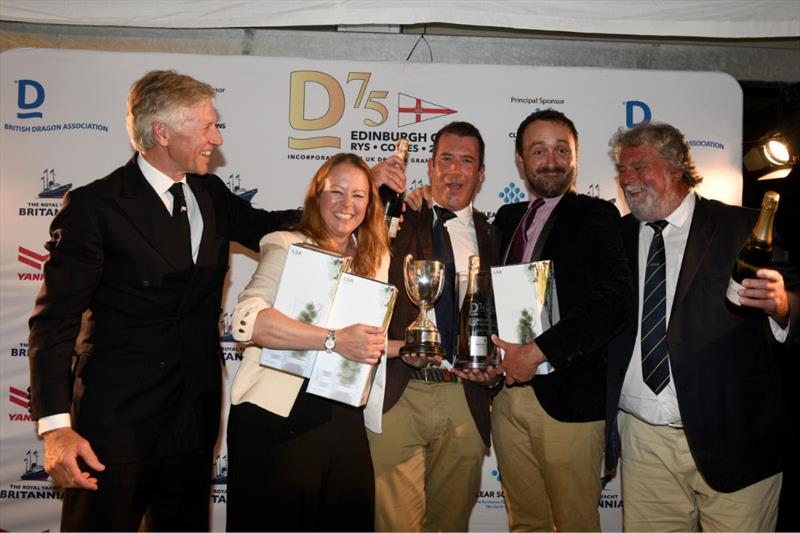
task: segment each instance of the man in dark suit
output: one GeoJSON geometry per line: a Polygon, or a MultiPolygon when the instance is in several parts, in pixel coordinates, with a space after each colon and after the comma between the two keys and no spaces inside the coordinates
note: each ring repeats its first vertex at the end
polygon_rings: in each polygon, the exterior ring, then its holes
{"type": "Polygon", "coordinates": [[[416,212],[406,212],[404,222],[393,244],[389,281],[400,288],[404,287],[403,261],[409,252],[416,259],[437,259],[445,262],[447,274],[453,276],[436,304],[435,318],[445,350],[445,358],[434,357],[435,368],[427,368],[427,357],[398,357],[407,326],[419,315],[419,310],[401,289],[389,329],[389,357],[381,433],[368,432],[376,477],[376,531],[466,531],[479,488],[482,461],[489,443],[489,395],[485,388],[468,382],[463,383],[447,369],[454,356],[457,315],[457,299],[454,276],[456,271],[467,270],[468,256],[478,254],[485,269],[497,263],[498,254],[496,231],[471,204],[484,175],[484,143],[478,130],[468,122],[453,122],[437,133],[428,169],[435,206],[416,212]]]}
{"type": "Polygon", "coordinates": [[[503,232],[504,264],[551,259],[555,273],[560,320],[529,344],[511,344],[497,338],[496,344],[506,351],[498,370],[470,376],[478,382],[490,382],[505,371],[507,385],[495,396],[492,411],[492,433],[503,485],[510,530],[515,531],[599,531],[600,525],[597,506],[601,493],[600,475],[603,448],[604,374],[607,341],[620,328],[632,302],[631,282],[619,232],[619,213],[611,203],[574,192],[577,169],[578,134],[573,122],[560,112],[549,109],[533,113],[520,124],[516,138],[516,160],[530,187],[532,200],[500,207],[493,223],[503,232]],[[545,362],[553,369],[548,373],[536,370],[545,362]]]}
{"type": "Polygon", "coordinates": [[[128,98],[127,126],[137,156],[109,175],[71,192],[52,223],[44,281],[30,320],[31,408],[44,441],[46,470],[65,489],[62,516],[62,530],[137,530],[145,511],[154,530],[208,530],[209,498],[213,446],[217,438],[222,394],[218,322],[223,284],[228,267],[229,243],[234,240],[256,251],[262,235],[297,217],[292,212],[270,213],[255,209],[230,191],[216,175],[207,174],[212,151],[223,143],[216,124],[213,87],[172,71],[152,71],[134,83],[128,98]],[[92,312],[76,365],[71,367],[73,350],[85,310],[92,312]]]}
{"type": "Polygon", "coordinates": [[[612,140],[612,159],[616,162],[619,182],[631,212],[623,220],[623,237],[638,296],[628,327],[609,344],[607,422],[608,437],[607,466],[612,469],[621,455],[625,530],[638,531],[729,531],[774,531],[780,485],[784,422],[781,417],[781,382],[769,347],[773,336],[781,342],[798,334],[800,299],[797,294],[798,280],[783,252],[775,248],[774,269],[761,268],[734,293],[741,299],[740,308],[725,300],[733,265],[756,220],[757,212],[702,198],[691,190],[703,179],[696,172],[688,145],[680,131],[670,125],[650,123],[617,133],[612,140]]]}

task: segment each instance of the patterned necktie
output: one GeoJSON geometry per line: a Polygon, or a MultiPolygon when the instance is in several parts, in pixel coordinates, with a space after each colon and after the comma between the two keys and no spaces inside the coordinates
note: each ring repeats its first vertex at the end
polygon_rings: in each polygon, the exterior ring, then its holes
{"type": "Polygon", "coordinates": [[[188,258],[188,263],[190,266],[193,262],[192,254],[191,233],[188,215],[188,211],[183,189],[183,184],[180,182],[176,182],[168,189],[173,197],[172,220],[176,232],[177,244],[181,249],[181,253],[184,259],[188,258]]]}
{"type": "Polygon", "coordinates": [[[536,198],[529,206],[516,230],[506,258],[506,264],[515,264],[523,261],[525,249],[528,241],[528,232],[537,211],[544,203],[544,199],[536,198]]]}
{"type": "Polygon", "coordinates": [[[445,267],[445,274],[444,287],[440,297],[435,304],[436,323],[442,339],[442,345],[447,359],[452,362],[456,347],[455,336],[457,332],[457,319],[455,273],[454,257],[450,237],[444,223],[456,216],[453,212],[438,206],[433,206],[437,216],[432,233],[432,246],[433,258],[444,263],[445,267]]]}
{"type": "Polygon", "coordinates": [[[643,293],[644,298],[643,302],[641,328],[641,346],[643,379],[650,389],[657,395],[666,387],[670,380],[666,335],[666,257],[662,232],[663,228],[667,225],[667,221],[662,220],[646,224],[655,230],[648,254],[643,293]]]}

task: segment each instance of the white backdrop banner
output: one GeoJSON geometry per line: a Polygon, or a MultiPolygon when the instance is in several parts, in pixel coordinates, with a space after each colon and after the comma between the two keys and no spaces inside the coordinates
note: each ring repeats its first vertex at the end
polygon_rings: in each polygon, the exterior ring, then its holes
{"type": "MultiPolygon", "coordinates": [[[[53,487],[42,467],[42,447],[28,413],[27,319],[41,281],[48,227],[66,192],[105,175],[128,160],[132,154],[124,124],[126,94],[134,80],[150,69],[177,69],[216,87],[220,129],[226,141],[215,158],[216,171],[233,191],[265,210],[300,207],[311,176],[324,160],[338,151],[354,151],[373,164],[393,153],[398,137],[410,139],[409,187],[427,184],[427,163],[435,131],[454,119],[473,122],[486,139],[486,179],[474,204],[491,216],[501,204],[527,199],[526,187],[513,161],[516,126],[533,110],[553,107],[572,117],[581,136],[577,190],[613,202],[625,212],[608,155],[609,139],[614,131],[648,120],[670,122],[685,132],[704,180],[700,193],[731,203],[741,203],[742,94],[737,82],[726,74],[712,73],[405,63],[378,63],[272,58],[19,49],[0,53],[0,144],[0,386],[3,390],[0,462],[0,530],[58,530],[60,492],[53,487]]],[[[239,353],[231,338],[228,318],[237,296],[255,270],[255,255],[238,250],[232,255],[230,279],[219,327],[227,363],[226,374],[229,383],[238,368],[239,353]]],[[[507,530],[499,473],[493,455],[485,460],[483,484],[471,523],[472,531],[507,530]]],[[[213,528],[224,531],[225,482],[227,458],[223,435],[213,472],[213,528]]],[[[620,530],[621,499],[617,479],[606,485],[600,504],[604,530],[620,530]]]]}

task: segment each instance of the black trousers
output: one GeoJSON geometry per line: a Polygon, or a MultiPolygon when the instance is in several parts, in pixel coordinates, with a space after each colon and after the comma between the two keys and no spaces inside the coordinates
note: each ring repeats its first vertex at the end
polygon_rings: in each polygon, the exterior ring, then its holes
{"type": "Polygon", "coordinates": [[[166,458],[119,464],[106,464],[105,471],[93,473],[98,479],[98,490],[67,489],[64,494],[61,521],[61,531],[138,531],[143,517],[147,515],[148,529],[154,531],[209,531],[209,505],[212,457],[211,451],[194,451],[166,458]]]}
{"type": "Polygon", "coordinates": [[[227,531],[372,531],[374,527],[374,474],[361,410],[306,394],[304,386],[289,417],[285,418],[248,403],[231,406],[228,422],[228,436],[227,531]]]}

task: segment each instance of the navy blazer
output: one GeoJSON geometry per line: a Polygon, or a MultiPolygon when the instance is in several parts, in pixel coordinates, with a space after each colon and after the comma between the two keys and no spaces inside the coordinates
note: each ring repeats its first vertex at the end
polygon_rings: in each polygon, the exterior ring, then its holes
{"type": "MultiPolygon", "coordinates": [[[[623,248],[619,225],[620,217],[617,208],[607,201],[568,191],[552,212],[535,246],[532,260],[552,260],[555,273],[560,321],[534,340],[556,370],[548,375],[536,375],[531,383],[539,401],[550,416],[563,422],[584,422],[604,419],[606,343],[624,326],[633,304],[631,275],[623,248]]],[[[503,236],[503,251],[507,249],[528,205],[528,201],[502,206],[495,217],[494,224],[501,229],[503,236]]]]}
{"type": "Polygon", "coordinates": [[[139,169],[135,157],[109,175],[69,193],[50,228],[51,239],[46,245],[51,257],[44,267],[44,281],[29,322],[32,415],[35,419],[73,409],[73,427],[91,442],[101,461],[127,461],[214,445],[218,431],[221,396],[221,364],[218,327],[221,297],[228,266],[229,243],[234,240],[256,251],[262,235],[297,217],[296,211],[269,213],[255,208],[231,192],[216,175],[187,175],[187,183],[196,198],[203,220],[203,232],[195,266],[183,264],[174,240],[169,213],[139,169]],[[84,326],[87,336],[83,343],[79,393],[73,398],[72,356],[83,312],[91,311],[91,323],[84,326]],[[163,438],[168,433],[174,449],[163,449],[163,438]]]}
{"type": "MultiPolygon", "coordinates": [[[[781,471],[784,423],[782,416],[781,383],[771,349],[772,336],[765,313],[735,308],[726,301],[726,290],[734,262],[755,222],[759,211],[737,207],[698,197],[694,212],[668,324],[667,339],[671,368],[683,424],[691,451],[700,472],[710,486],[721,493],[735,491],[781,471]]],[[[615,436],[617,409],[622,386],[636,340],[638,308],[634,307],[628,327],[609,344],[606,464],[610,468],[615,467],[619,451],[615,436]]],[[[790,294],[790,337],[796,336],[800,326],[800,298],[797,293],[799,282],[785,252],[776,246],[773,267],[780,270],[790,294]]],[[[638,280],[638,239],[640,223],[631,214],[623,218],[623,236],[630,266],[638,280]]]]}

